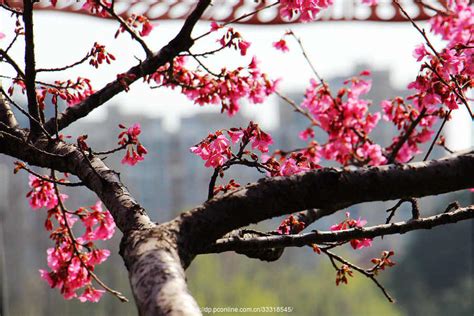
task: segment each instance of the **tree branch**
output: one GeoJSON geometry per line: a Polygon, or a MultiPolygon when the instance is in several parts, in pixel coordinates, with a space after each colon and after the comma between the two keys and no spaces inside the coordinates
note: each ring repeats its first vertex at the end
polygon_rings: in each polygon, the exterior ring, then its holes
{"type": "Polygon", "coordinates": [[[34,136],[38,136],[41,130],[41,125],[43,121],[42,117],[40,115],[41,112],[38,105],[36,95],[36,88],[35,83],[36,79],[35,60],[34,35],[33,30],[33,0],[24,0],[23,3],[24,10],[22,15],[25,27],[25,81],[28,103],[28,113],[36,120],[30,119],[31,134],[34,136]]]}
{"type": "Polygon", "coordinates": [[[414,219],[408,221],[381,225],[364,228],[355,228],[342,231],[323,232],[315,231],[309,233],[297,235],[277,235],[247,239],[242,239],[234,237],[226,239],[221,239],[206,249],[203,253],[219,253],[227,251],[243,251],[248,249],[269,248],[300,247],[315,243],[340,242],[346,242],[353,239],[370,238],[395,234],[403,234],[410,231],[425,229],[429,229],[439,226],[453,223],[474,218],[474,205],[441,214],[424,218],[414,219]]]}
{"type": "Polygon", "coordinates": [[[205,247],[232,230],[270,218],[306,209],[315,208],[327,210],[320,215],[328,215],[340,208],[363,202],[391,200],[395,199],[433,195],[474,187],[474,152],[471,152],[445,159],[399,165],[391,165],[363,168],[355,170],[340,170],[328,168],[287,177],[267,178],[210,200],[191,211],[183,213],[177,220],[181,232],[194,237],[186,241],[184,246],[193,251],[199,252],[205,247]]]}
{"type": "MultiPolygon", "coordinates": [[[[172,40],[157,53],[147,58],[140,64],[131,68],[124,74],[128,85],[130,85],[139,79],[145,76],[153,73],[160,67],[173,60],[179,53],[187,51],[195,43],[191,37],[191,33],[195,25],[205,10],[210,5],[211,0],[200,0],[192,13],[186,20],[182,28],[176,37],[172,40]]],[[[119,93],[126,89],[119,79],[116,79],[75,106],[67,108],[64,112],[58,115],[57,126],[61,130],[81,118],[86,116],[92,111],[106,102],[119,93]]],[[[51,118],[45,125],[46,130],[51,133],[55,131],[56,127],[55,119],[51,118]]]]}
{"type": "MultiPolygon", "coordinates": [[[[0,93],[0,122],[2,122],[8,126],[12,128],[14,128],[18,127],[18,123],[13,112],[12,111],[10,106],[8,102],[4,97],[2,93],[0,93]]],[[[2,89],[2,85],[0,81],[0,89],[2,89]]]]}

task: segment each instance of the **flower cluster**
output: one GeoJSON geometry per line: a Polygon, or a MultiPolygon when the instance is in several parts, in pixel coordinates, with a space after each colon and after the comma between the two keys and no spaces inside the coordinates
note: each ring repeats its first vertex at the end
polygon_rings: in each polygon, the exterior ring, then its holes
{"type": "Polygon", "coordinates": [[[183,57],[178,57],[174,59],[172,70],[169,64],[161,67],[153,74],[145,79],[149,82],[153,81],[160,85],[168,86],[172,88],[181,87],[182,93],[195,103],[200,105],[209,104],[221,104],[221,111],[226,112],[231,116],[238,112],[240,107],[239,102],[242,99],[246,99],[255,104],[262,103],[266,97],[273,93],[276,88],[276,82],[268,79],[267,75],[261,72],[257,65],[257,61],[254,56],[251,62],[247,67],[239,67],[232,71],[223,68],[220,73],[216,76],[198,70],[194,71],[190,70],[185,67],[186,59],[183,57]]]}
{"type": "Polygon", "coordinates": [[[240,184],[234,181],[236,180],[232,179],[225,185],[220,185],[215,187],[213,192],[214,194],[215,195],[219,193],[220,192],[225,193],[229,191],[231,191],[240,187],[240,184]]]}
{"type": "MultiPolygon", "coordinates": [[[[139,32],[140,36],[144,37],[149,35],[153,29],[153,25],[150,22],[148,18],[142,15],[140,15],[132,14],[131,16],[127,18],[126,23],[130,28],[135,29],[141,28],[139,32]]],[[[125,32],[125,27],[121,25],[115,34],[115,38],[117,38],[121,33],[125,32]]]]}
{"type": "Polygon", "coordinates": [[[409,104],[400,98],[381,102],[385,114],[384,118],[393,122],[401,132],[399,136],[394,137],[392,144],[386,149],[390,154],[406,134],[408,137],[401,147],[396,156],[396,162],[407,162],[420,152],[419,144],[429,141],[434,132],[433,127],[438,120],[447,116],[449,111],[458,109],[458,103],[466,101],[467,91],[473,87],[474,65],[473,67],[474,52],[471,48],[474,41],[471,35],[474,31],[474,9],[469,5],[469,1],[461,0],[449,1],[449,11],[444,14],[438,14],[430,20],[433,32],[441,36],[447,43],[446,47],[440,51],[435,51],[433,46],[428,42],[417,46],[413,53],[414,58],[422,63],[419,74],[416,79],[407,86],[416,92],[407,98],[413,104],[409,104]],[[415,129],[411,128],[412,123],[420,119],[415,129]]]}
{"type": "MultiPolygon", "coordinates": [[[[99,17],[105,17],[109,16],[108,12],[107,12],[106,8],[111,8],[111,2],[107,0],[99,0],[101,1],[93,0],[85,0],[87,1],[83,4],[82,9],[89,11],[93,14],[99,17]]],[[[55,0],[51,2],[55,2],[53,5],[58,1],[56,0],[55,0]]]]}
{"type": "Polygon", "coordinates": [[[45,108],[45,99],[48,94],[52,95],[51,99],[53,104],[57,106],[58,97],[67,102],[68,106],[73,106],[84,100],[94,92],[90,83],[90,79],[78,77],[76,81],[69,80],[65,81],[55,81],[53,85],[44,86],[40,87],[37,93],[37,98],[39,106],[43,109],[45,108]]]}
{"type": "MultiPolygon", "coordinates": [[[[346,212],[346,219],[340,223],[335,225],[332,225],[330,228],[331,231],[337,231],[350,229],[353,228],[362,227],[368,222],[365,220],[361,220],[360,218],[356,220],[351,218],[349,212],[346,212]]],[[[350,243],[353,249],[360,249],[366,247],[370,247],[372,243],[372,239],[367,238],[363,238],[361,239],[354,239],[350,241],[350,243]]]]}
{"type": "Polygon", "coordinates": [[[15,86],[17,86],[21,89],[21,93],[24,94],[26,90],[26,86],[25,81],[19,78],[14,78],[12,81],[12,85],[8,88],[7,93],[11,96],[13,95],[15,88],[15,86]]]}
{"type": "MultiPolygon", "coordinates": [[[[363,164],[378,165],[385,163],[386,159],[380,146],[371,142],[367,136],[374,128],[381,117],[380,113],[371,114],[368,110],[370,104],[367,100],[361,99],[362,95],[368,93],[371,87],[371,82],[361,78],[371,74],[367,71],[362,71],[359,77],[354,77],[344,82],[345,86],[339,90],[335,98],[331,93],[327,85],[318,83],[315,79],[310,80],[311,85],[306,91],[301,107],[308,109],[316,124],[329,135],[326,143],[318,147],[321,156],[328,160],[335,160],[344,165],[350,164],[363,165],[363,164]]],[[[312,129],[307,129],[301,133],[301,138],[309,138],[314,136],[312,129]]]]}
{"type": "Polygon", "coordinates": [[[122,164],[127,164],[133,166],[139,162],[144,160],[144,155],[148,153],[147,149],[142,145],[138,139],[138,137],[141,132],[141,128],[139,123],[135,123],[134,125],[128,128],[122,124],[119,124],[119,127],[124,130],[118,136],[119,139],[118,144],[122,146],[126,146],[126,154],[122,160],[122,164]]]}
{"type": "Polygon", "coordinates": [[[241,142],[240,148],[243,154],[249,154],[252,158],[256,158],[252,153],[243,151],[247,144],[251,144],[252,149],[256,149],[263,153],[268,152],[268,146],[273,143],[271,136],[260,129],[259,125],[252,122],[251,121],[246,129],[238,128],[232,128],[226,131],[219,130],[212,134],[210,134],[203,140],[195,146],[190,148],[191,152],[199,156],[206,161],[205,166],[210,167],[217,168],[224,165],[227,161],[233,157],[231,148],[231,144],[235,144],[241,142]],[[227,133],[228,137],[223,133],[227,133]]]}
{"type": "Polygon", "coordinates": [[[190,148],[191,152],[199,156],[206,161],[205,167],[210,167],[217,168],[223,165],[227,161],[231,158],[232,154],[230,147],[230,142],[226,136],[224,135],[222,131],[217,131],[213,134],[210,134],[203,140],[198,144],[190,148]]]}
{"type": "Polygon", "coordinates": [[[279,41],[273,43],[273,47],[278,50],[282,51],[284,53],[289,51],[286,40],[285,39],[286,36],[289,35],[293,34],[291,30],[288,31],[287,30],[279,41]]]}
{"type": "MultiPolygon", "coordinates": [[[[32,209],[38,209],[43,207],[50,208],[55,207],[58,203],[57,196],[55,192],[53,183],[49,181],[39,178],[33,175],[29,175],[29,185],[32,189],[27,193],[26,197],[29,198],[29,203],[32,209]]],[[[66,199],[67,195],[61,193],[61,199],[66,199]]],[[[46,175],[44,179],[49,179],[46,175]]]]}
{"type": "MultiPolygon", "coordinates": [[[[243,57],[247,54],[247,51],[251,44],[250,42],[244,40],[240,33],[236,31],[231,27],[229,27],[224,35],[216,41],[221,45],[221,48],[229,47],[238,50],[243,57]]],[[[213,32],[218,30],[222,28],[222,26],[220,26],[215,22],[211,22],[211,31],[213,32]]]]}
{"type": "Polygon", "coordinates": [[[279,226],[277,230],[278,233],[282,235],[296,234],[300,232],[305,228],[306,224],[302,221],[297,220],[293,215],[290,215],[290,216],[283,220],[281,224],[279,226]]]}
{"type": "Polygon", "coordinates": [[[337,270],[336,275],[336,285],[338,286],[341,282],[345,284],[348,284],[348,276],[351,277],[353,276],[353,272],[349,265],[344,264],[337,270]]]}
{"type": "Polygon", "coordinates": [[[94,45],[89,54],[91,57],[89,64],[95,67],[96,68],[105,61],[108,65],[112,62],[111,61],[115,60],[115,56],[105,50],[105,45],[101,45],[96,42],[95,41],[94,45]]]}
{"type": "Polygon", "coordinates": [[[372,258],[371,261],[374,265],[371,269],[375,275],[381,270],[385,270],[386,267],[391,267],[395,265],[395,263],[389,258],[394,255],[394,251],[383,251],[381,257],[379,258],[372,258]]]}
{"type": "Polygon", "coordinates": [[[315,19],[317,13],[333,4],[333,0],[280,0],[280,15],[285,18],[291,19],[295,16],[300,14],[299,19],[303,22],[307,22],[311,21],[315,19]]]}
{"type": "MultiPolygon", "coordinates": [[[[106,240],[111,238],[115,231],[115,224],[111,215],[107,210],[103,210],[100,201],[89,209],[81,208],[73,212],[65,210],[63,202],[69,197],[63,193],[58,197],[52,182],[37,177],[30,174],[30,184],[31,189],[27,196],[30,200],[30,204],[33,209],[44,207],[48,209],[44,225],[46,230],[50,232],[50,237],[55,243],[55,247],[47,249],[47,261],[50,271],[40,269],[40,275],[51,287],[60,289],[62,295],[67,299],[77,298],[82,302],[88,301],[97,302],[105,291],[96,289],[92,285],[92,273],[97,265],[105,261],[111,255],[109,250],[97,248],[93,242],[97,240],[106,240]],[[85,228],[83,235],[75,239],[71,229],[79,220],[85,228]],[[84,289],[83,293],[78,295],[77,290],[84,289]]],[[[17,164],[15,171],[22,168],[22,164],[17,164]]]]}
{"type": "Polygon", "coordinates": [[[271,176],[288,176],[312,170],[322,168],[318,163],[320,159],[318,150],[319,146],[316,142],[312,142],[307,148],[290,153],[286,153],[281,151],[277,151],[271,156],[266,156],[262,157],[263,163],[268,169],[271,176]]]}
{"type": "Polygon", "coordinates": [[[110,239],[113,235],[115,230],[115,224],[108,210],[103,212],[100,201],[93,206],[90,207],[91,211],[85,208],[81,208],[73,212],[67,213],[58,205],[48,210],[48,215],[45,225],[46,229],[51,232],[51,237],[55,242],[55,247],[47,249],[47,261],[50,272],[43,269],[39,270],[42,278],[53,288],[58,288],[65,299],[77,298],[82,302],[88,301],[97,302],[105,291],[96,289],[92,286],[93,272],[96,265],[100,264],[106,260],[110,254],[110,250],[96,248],[93,241],[110,239]],[[78,217],[86,229],[83,235],[75,240],[72,234],[72,227],[78,221],[78,217]],[[51,221],[55,219],[58,225],[56,229],[51,221]],[[77,293],[80,289],[85,289],[81,295],[77,293]]]}

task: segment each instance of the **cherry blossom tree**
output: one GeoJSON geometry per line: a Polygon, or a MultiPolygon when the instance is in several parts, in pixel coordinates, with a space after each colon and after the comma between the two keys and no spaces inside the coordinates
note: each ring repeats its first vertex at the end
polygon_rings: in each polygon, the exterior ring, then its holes
{"type": "MultiPolygon", "coordinates": [[[[198,255],[230,251],[264,261],[277,261],[287,247],[311,247],[315,253],[328,258],[334,267],[337,285],[348,282],[353,273],[360,273],[372,281],[391,302],[392,298],[377,279],[378,273],[394,265],[394,250],[388,249],[364,267],[357,266],[333,251],[346,243],[356,251],[376,243],[376,237],[436,227],[474,218],[474,206],[440,205],[436,215],[423,218],[416,199],[474,187],[474,152],[452,153],[443,159],[429,160],[433,147],[442,146],[449,152],[441,132],[452,113],[463,106],[472,115],[467,92],[474,86],[474,10],[468,0],[446,0],[436,7],[416,1],[435,13],[430,22],[431,32],[421,29],[397,0],[393,4],[420,35],[420,43],[412,54],[420,64],[419,74],[407,88],[411,94],[406,98],[388,96],[378,110],[364,96],[371,90],[370,71],[364,71],[346,81],[341,89],[333,91],[308,58],[301,40],[290,30],[272,44],[283,53],[300,50],[314,74],[299,105],[278,90],[278,81],[259,69],[257,57],[235,69],[222,68],[217,74],[206,67],[204,58],[228,49],[235,49],[238,55],[246,56],[251,45],[235,28],[235,24],[255,11],[229,22],[212,21],[206,34],[193,34],[193,28],[211,4],[211,0],[199,0],[174,39],[155,53],[148,47],[145,39],[154,28],[146,16],[134,15],[124,18],[116,13],[113,0],[86,0],[83,7],[96,16],[115,19],[118,23],[115,37],[128,35],[142,46],[146,58],[100,89],[94,89],[89,79],[80,77],[64,81],[44,82],[36,79],[39,72],[59,72],[87,62],[99,72],[103,63],[113,63],[116,57],[98,42],[76,63],[55,68],[37,68],[35,62],[34,11],[35,1],[25,0],[20,4],[0,0],[0,6],[16,19],[15,35],[9,43],[0,32],[0,60],[12,69],[14,76],[3,76],[5,88],[0,88],[0,153],[17,159],[13,172],[28,171],[30,191],[26,195],[32,209],[45,211],[45,229],[50,235],[53,246],[46,251],[47,268],[39,269],[39,276],[68,299],[96,302],[107,292],[126,302],[122,294],[106,285],[93,270],[110,256],[110,250],[97,248],[96,241],[110,239],[117,228],[122,234],[120,252],[127,270],[139,315],[199,315],[200,310],[186,284],[185,271],[198,255]],[[218,104],[224,114],[231,116],[238,112],[242,102],[263,103],[269,95],[276,95],[308,120],[298,136],[307,143],[304,148],[269,151],[273,138],[256,123],[215,131],[188,150],[213,171],[206,202],[163,223],[155,223],[125,187],[116,171],[108,168],[104,158],[109,155],[123,153],[122,163],[133,166],[147,158],[146,144],[140,143],[141,127],[118,125],[116,140],[110,140],[111,149],[99,151],[89,146],[87,134],[72,140],[60,133],[65,127],[76,123],[119,93],[127,92],[138,79],[155,87],[177,89],[197,105],[218,104]],[[348,210],[342,217],[338,212],[359,202],[398,200],[385,222],[369,226],[366,220],[352,217],[348,210]],[[96,205],[69,209],[62,187],[86,187],[98,196],[96,205]],[[257,183],[240,185],[237,178],[223,183],[223,174],[235,165],[248,166],[263,175],[257,183]],[[379,124],[395,125],[397,131],[388,147],[371,140],[371,132],[379,124]],[[248,225],[283,215],[288,216],[273,231],[265,232],[246,229],[248,225]],[[391,223],[396,210],[405,202],[412,205],[412,217],[403,222],[391,223]],[[307,229],[313,222],[336,213],[333,226],[324,231],[307,229]],[[24,39],[24,67],[11,56],[10,48],[24,39]],[[209,40],[207,52],[192,52],[194,42],[209,40]],[[14,113],[28,117],[29,125],[20,127],[14,113]],[[440,36],[445,47],[435,48],[429,39],[440,36]],[[11,97],[16,90],[24,97],[18,104],[11,97]],[[54,116],[46,116],[49,98],[52,102],[54,116]],[[326,135],[325,143],[314,140],[316,133],[326,135]],[[57,107],[61,99],[69,105],[63,112],[57,107]],[[431,144],[421,157],[420,144],[431,144]],[[337,163],[341,168],[323,167],[328,162],[337,163]]],[[[282,17],[307,22],[333,4],[333,0],[281,0],[260,9],[277,6],[282,17]]],[[[376,5],[377,0],[361,0],[366,6],[376,5]]]]}

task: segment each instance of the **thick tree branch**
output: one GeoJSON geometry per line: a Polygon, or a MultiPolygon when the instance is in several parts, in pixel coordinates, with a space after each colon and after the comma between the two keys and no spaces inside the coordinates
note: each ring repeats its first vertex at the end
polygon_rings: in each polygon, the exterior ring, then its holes
{"type": "MultiPolygon", "coordinates": [[[[205,10],[210,5],[211,0],[200,0],[192,13],[186,20],[181,30],[176,37],[172,40],[157,53],[146,59],[138,65],[133,67],[126,72],[124,77],[128,85],[130,85],[139,79],[145,76],[153,73],[160,67],[173,60],[179,53],[188,51],[194,42],[191,37],[191,33],[195,25],[205,10]]],[[[119,79],[116,79],[75,106],[67,108],[64,112],[58,115],[57,124],[59,130],[63,129],[79,119],[87,115],[96,108],[100,106],[122,91],[126,88],[119,79]]],[[[50,132],[55,132],[56,126],[55,118],[51,118],[45,125],[46,130],[50,132]]]]}
{"type": "Polygon", "coordinates": [[[368,238],[396,234],[403,234],[410,231],[424,229],[429,229],[439,226],[474,218],[474,205],[445,213],[438,215],[401,222],[381,225],[364,228],[358,228],[341,231],[325,232],[314,231],[310,233],[295,235],[284,235],[260,237],[249,239],[232,238],[219,240],[205,251],[207,253],[218,253],[226,251],[244,251],[248,249],[271,248],[296,247],[306,246],[313,243],[344,242],[354,239],[368,238]]]}
{"type": "Polygon", "coordinates": [[[393,200],[394,199],[434,195],[474,187],[474,151],[461,155],[439,160],[406,164],[363,168],[353,171],[328,168],[288,177],[267,178],[211,200],[191,211],[184,213],[177,219],[182,234],[188,234],[194,237],[182,242],[192,251],[201,251],[200,248],[208,245],[232,230],[273,217],[311,208],[328,210],[320,216],[331,214],[341,206],[346,207],[350,205],[364,202],[393,200]]]}

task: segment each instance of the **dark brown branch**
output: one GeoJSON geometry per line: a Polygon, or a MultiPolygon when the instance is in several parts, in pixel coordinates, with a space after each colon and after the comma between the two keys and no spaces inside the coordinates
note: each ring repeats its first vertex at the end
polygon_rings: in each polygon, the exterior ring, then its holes
{"type": "Polygon", "coordinates": [[[11,7],[5,3],[0,3],[0,7],[8,11],[13,14],[18,15],[18,16],[23,14],[22,12],[11,7]]]}
{"type": "MultiPolygon", "coordinates": [[[[210,200],[203,205],[189,212],[183,213],[178,219],[181,232],[186,232],[193,236],[187,245],[193,251],[199,251],[200,247],[204,247],[233,230],[274,217],[312,208],[334,211],[357,203],[434,195],[474,187],[474,151],[461,155],[435,161],[413,163],[402,165],[393,165],[363,168],[356,170],[340,170],[328,168],[288,177],[267,178],[210,200]]],[[[332,211],[326,211],[324,215],[329,215],[332,211]]]]}
{"type": "Polygon", "coordinates": [[[39,122],[34,119],[30,114],[15,102],[11,99],[9,95],[5,92],[2,86],[0,84],[0,97],[3,98],[4,98],[12,105],[23,114],[31,120],[32,120],[36,121],[44,133],[48,138],[52,138],[51,137],[47,131],[45,130],[43,126],[39,124],[39,122]]]}
{"type": "Polygon", "coordinates": [[[410,231],[424,229],[429,229],[440,226],[474,218],[474,206],[464,207],[453,211],[425,218],[413,219],[408,221],[362,228],[350,229],[342,231],[324,232],[315,231],[310,233],[295,235],[285,235],[260,237],[246,240],[245,239],[231,238],[223,240],[219,240],[214,244],[202,252],[204,253],[218,253],[228,251],[242,251],[248,249],[266,248],[299,247],[305,246],[313,243],[336,242],[345,242],[353,239],[370,238],[395,234],[403,234],[410,231]]]}
{"type": "MultiPolygon", "coordinates": [[[[186,20],[181,30],[175,38],[171,41],[157,53],[146,59],[140,64],[129,69],[125,74],[129,86],[139,79],[147,75],[154,73],[156,69],[172,61],[175,56],[182,52],[188,51],[194,42],[191,38],[191,33],[195,25],[203,13],[210,3],[210,0],[200,0],[191,15],[186,20]]],[[[126,90],[120,80],[116,79],[81,102],[73,107],[67,108],[64,112],[59,114],[57,122],[59,131],[81,118],[86,116],[92,111],[106,102],[119,93],[126,90]]],[[[53,132],[56,127],[56,123],[54,117],[46,122],[45,127],[49,132],[53,132]]]]}
{"type": "Polygon", "coordinates": [[[6,62],[12,66],[17,73],[17,76],[22,78],[23,79],[25,78],[25,74],[24,73],[17,63],[11,58],[7,52],[1,49],[0,50],[0,55],[6,62]]]}
{"type": "Polygon", "coordinates": [[[90,52],[89,54],[88,52],[82,59],[78,61],[68,65],[62,67],[50,68],[40,68],[36,70],[37,73],[42,72],[57,72],[66,70],[72,68],[81,64],[88,60],[91,56],[90,52]]]}
{"type": "Polygon", "coordinates": [[[24,0],[23,5],[24,9],[23,14],[23,18],[25,29],[25,76],[24,80],[26,87],[28,106],[28,112],[35,120],[30,119],[30,123],[31,133],[33,137],[38,136],[41,130],[42,116],[37,102],[36,93],[36,88],[35,83],[36,79],[35,60],[34,34],[33,27],[33,0],[24,0]]]}

